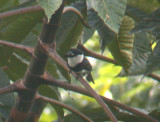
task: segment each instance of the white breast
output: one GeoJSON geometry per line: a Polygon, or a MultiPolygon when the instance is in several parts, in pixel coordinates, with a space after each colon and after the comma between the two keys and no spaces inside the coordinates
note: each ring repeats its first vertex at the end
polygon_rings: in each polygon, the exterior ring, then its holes
{"type": "Polygon", "coordinates": [[[68,60],[68,64],[70,67],[74,67],[83,61],[84,55],[78,55],[74,57],[69,57],[68,60]]]}

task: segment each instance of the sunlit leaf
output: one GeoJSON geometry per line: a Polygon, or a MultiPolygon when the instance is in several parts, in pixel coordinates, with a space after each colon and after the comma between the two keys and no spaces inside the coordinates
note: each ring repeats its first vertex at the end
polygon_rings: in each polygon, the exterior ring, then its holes
{"type": "Polygon", "coordinates": [[[52,15],[52,13],[53,15],[55,11],[59,8],[62,3],[62,0],[36,0],[39,5],[44,9],[45,13],[48,18],[49,21],[50,19],[52,15]]]}
{"type": "Polygon", "coordinates": [[[126,9],[127,0],[87,0],[93,9],[97,12],[100,17],[109,28],[116,33],[118,33],[122,19],[126,9]]]}

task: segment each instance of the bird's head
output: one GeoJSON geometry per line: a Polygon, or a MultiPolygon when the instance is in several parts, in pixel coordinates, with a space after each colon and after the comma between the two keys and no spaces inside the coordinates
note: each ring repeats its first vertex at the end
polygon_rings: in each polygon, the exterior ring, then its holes
{"type": "Polygon", "coordinates": [[[78,49],[70,49],[66,54],[66,55],[68,58],[68,64],[70,67],[74,67],[83,61],[84,57],[84,55],[82,51],[78,49]]]}
{"type": "Polygon", "coordinates": [[[83,56],[84,55],[82,51],[78,49],[73,48],[69,50],[66,54],[67,57],[70,58],[78,56],[82,56],[81,55],[83,56]]]}

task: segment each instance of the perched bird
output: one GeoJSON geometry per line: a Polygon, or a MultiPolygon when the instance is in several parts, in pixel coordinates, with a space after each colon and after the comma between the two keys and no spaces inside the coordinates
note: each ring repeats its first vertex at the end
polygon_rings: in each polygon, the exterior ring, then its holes
{"type": "Polygon", "coordinates": [[[75,71],[73,72],[77,73],[77,75],[85,76],[86,74],[86,78],[88,81],[92,81],[94,84],[94,81],[91,74],[92,68],[91,64],[90,63],[87,58],[86,58],[81,50],[77,49],[70,49],[66,54],[67,58],[68,56],[67,64],[71,71],[75,71]]]}

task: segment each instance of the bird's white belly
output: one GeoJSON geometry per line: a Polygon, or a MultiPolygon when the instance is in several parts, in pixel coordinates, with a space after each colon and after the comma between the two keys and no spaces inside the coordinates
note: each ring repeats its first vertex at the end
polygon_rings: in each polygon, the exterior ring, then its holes
{"type": "Polygon", "coordinates": [[[68,64],[70,67],[74,67],[82,62],[84,57],[83,55],[78,55],[75,57],[69,57],[68,60],[68,64]]]}

